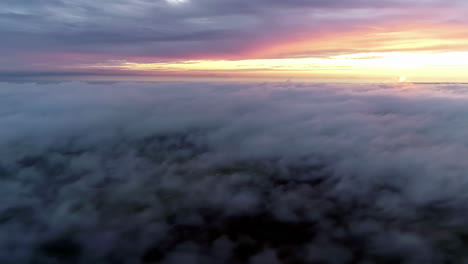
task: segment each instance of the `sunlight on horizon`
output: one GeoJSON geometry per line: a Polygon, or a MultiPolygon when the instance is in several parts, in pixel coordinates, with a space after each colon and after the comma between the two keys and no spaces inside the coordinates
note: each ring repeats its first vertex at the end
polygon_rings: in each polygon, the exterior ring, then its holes
{"type": "Polygon", "coordinates": [[[142,63],[127,61],[111,65],[83,65],[84,69],[91,67],[98,68],[120,70],[135,72],[141,71],[149,74],[154,71],[163,72],[173,72],[182,75],[195,76],[210,73],[225,73],[234,76],[260,76],[264,77],[275,75],[282,78],[286,74],[293,77],[324,76],[328,75],[345,76],[350,73],[360,78],[399,78],[399,82],[405,82],[410,78],[416,80],[426,79],[430,81],[435,76],[441,79],[458,77],[458,81],[468,81],[468,77],[464,77],[468,71],[468,52],[423,53],[397,52],[376,52],[374,53],[362,53],[341,55],[324,58],[298,58],[264,59],[232,60],[189,60],[176,62],[142,63]]]}

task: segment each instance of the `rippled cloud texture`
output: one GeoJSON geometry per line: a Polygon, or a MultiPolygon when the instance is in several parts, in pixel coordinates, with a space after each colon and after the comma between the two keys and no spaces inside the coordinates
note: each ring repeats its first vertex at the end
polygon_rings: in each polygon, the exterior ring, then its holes
{"type": "Polygon", "coordinates": [[[466,259],[467,189],[468,123],[468,85],[375,85],[293,84],[139,83],[100,84],[68,83],[42,85],[1,83],[0,88],[0,191],[3,197],[0,206],[0,263],[124,263],[391,263],[461,263],[466,259]]]}

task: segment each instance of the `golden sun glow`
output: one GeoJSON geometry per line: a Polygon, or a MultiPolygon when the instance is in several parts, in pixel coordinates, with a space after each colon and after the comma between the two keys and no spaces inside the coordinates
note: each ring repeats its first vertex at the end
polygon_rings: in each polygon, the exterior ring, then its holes
{"type": "MultiPolygon", "coordinates": [[[[189,56],[165,59],[154,58],[154,62],[148,63],[149,59],[144,57],[144,62],[129,60],[91,66],[99,69],[120,70],[150,76],[208,77],[206,76],[237,78],[242,77],[267,79],[292,78],[323,80],[365,81],[412,82],[468,82],[468,31],[466,27],[451,24],[427,25],[405,20],[404,22],[388,22],[368,27],[362,27],[344,32],[329,31],[321,33],[300,35],[290,39],[253,43],[247,48],[236,53],[214,55],[193,53],[194,59],[189,56]]],[[[165,0],[174,4],[188,2],[188,0],[165,0]]],[[[83,64],[83,68],[91,67],[83,64]]]]}
{"type": "MultiPolygon", "coordinates": [[[[373,53],[361,53],[332,56],[321,58],[296,58],[274,59],[228,60],[189,60],[176,62],[150,63],[125,62],[115,65],[104,66],[104,68],[116,68],[121,70],[134,71],[176,73],[180,75],[196,76],[206,74],[220,75],[227,74],[231,76],[246,76],[255,77],[276,76],[280,78],[288,77],[308,78],[342,76],[346,78],[362,78],[388,80],[394,80],[394,76],[401,76],[398,81],[405,82],[411,77],[412,82],[422,80],[433,81],[434,75],[441,79],[445,78],[456,81],[468,81],[467,73],[468,69],[468,52],[423,53],[399,52],[375,52],[373,53]],[[405,71],[405,76],[400,75],[405,71]]],[[[96,67],[103,68],[103,64],[96,67]]]]}

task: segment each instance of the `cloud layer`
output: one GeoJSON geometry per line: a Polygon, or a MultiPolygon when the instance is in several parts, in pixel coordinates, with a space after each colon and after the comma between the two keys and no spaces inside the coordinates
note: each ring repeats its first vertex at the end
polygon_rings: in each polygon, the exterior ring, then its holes
{"type": "Polygon", "coordinates": [[[0,259],[2,263],[154,263],[460,263],[466,260],[467,170],[468,141],[466,137],[468,108],[468,87],[463,85],[367,85],[299,84],[139,83],[99,84],[67,83],[42,85],[1,83],[0,89],[0,190],[3,198],[0,208],[0,259]]]}

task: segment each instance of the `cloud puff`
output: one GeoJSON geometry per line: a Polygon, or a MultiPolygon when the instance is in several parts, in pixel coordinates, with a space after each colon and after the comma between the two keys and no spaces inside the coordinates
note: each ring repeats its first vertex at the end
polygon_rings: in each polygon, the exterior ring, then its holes
{"type": "Polygon", "coordinates": [[[26,263],[30,261],[42,263],[387,263],[460,263],[466,260],[466,203],[468,141],[466,137],[468,108],[468,87],[464,85],[361,85],[270,83],[235,84],[231,83],[127,83],[105,84],[64,83],[43,85],[1,83],[0,88],[0,189],[3,198],[0,207],[0,258],[2,263],[26,263]]]}

